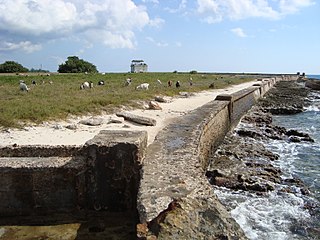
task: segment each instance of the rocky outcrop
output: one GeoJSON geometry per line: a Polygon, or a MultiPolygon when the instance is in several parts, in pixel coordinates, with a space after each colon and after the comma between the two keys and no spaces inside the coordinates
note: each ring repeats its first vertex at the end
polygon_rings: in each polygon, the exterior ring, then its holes
{"type": "Polygon", "coordinates": [[[296,142],[305,141],[314,141],[308,134],[300,132],[296,130],[290,130],[277,126],[272,123],[272,117],[271,113],[288,113],[292,114],[303,110],[303,106],[307,104],[306,99],[308,92],[304,87],[293,82],[280,82],[276,84],[276,88],[270,90],[264,99],[262,99],[242,118],[241,122],[235,130],[227,135],[224,141],[210,159],[211,161],[206,174],[211,184],[236,190],[245,190],[261,194],[275,189],[275,184],[281,183],[285,185],[295,185],[300,187],[302,193],[306,194],[309,192],[300,180],[295,179],[283,181],[281,177],[281,170],[271,163],[279,157],[267,150],[260,140],[273,139],[296,142]],[[292,101],[293,93],[295,97],[292,101]]]}
{"type": "Polygon", "coordinates": [[[269,112],[273,114],[295,114],[303,111],[303,107],[308,104],[306,100],[309,90],[304,87],[303,84],[299,84],[294,81],[282,81],[277,83],[275,88],[268,92],[267,97],[260,100],[259,104],[264,110],[269,112]]]}
{"type": "Polygon", "coordinates": [[[239,227],[225,210],[221,204],[217,204],[218,200],[213,197],[198,199],[185,199],[175,200],[170,203],[167,209],[162,212],[153,220],[148,224],[145,230],[149,230],[149,236],[147,231],[139,235],[141,239],[155,239],[157,236],[157,239],[211,239],[228,239],[246,239],[244,235],[240,234],[242,231],[239,227]],[[233,229],[229,229],[231,225],[233,229]],[[154,235],[150,235],[151,231],[154,235]]]}
{"type": "Polygon", "coordinates": [[[320,90],[320,80],[319,80],[309,79],[311,80],[307,80],[305,83],[305,86],[314,90],[320,90]]]}

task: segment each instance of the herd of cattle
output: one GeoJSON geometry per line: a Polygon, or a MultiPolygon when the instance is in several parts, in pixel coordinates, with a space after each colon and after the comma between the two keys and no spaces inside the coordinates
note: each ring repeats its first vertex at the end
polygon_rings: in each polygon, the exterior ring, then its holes
{"type": "MultiPolygon", "coordinates": [[[[86,81],[80,84],[80,90],[89,89],[94,87],[94,83],[91,81],[86,81]]],[[[19,87],[21,91],[26,91],[27,93],[30,89],[24,81],[25,80],[20,80],[19,87]]],[[[148,90],[150,84],[148,83],[143,83],[136,86],[137,91],[138,90],[148,90]]],[[[133,82],[131,78],[127,78],[124,83],[125,86],[130,86],[132,83],[133,82]]],[[[96,84],[99,86],[105,85],[105,81],[101,80],[96,84]]],[[[181,86],[180,81],[176,81],[175,84],[176,88],[180,88],[181,86]]],[[[167,83],[168,88],[173,86],[173,83],[170,79],[167,83]]],[[[157,79],[156,82],[158,85],[162,85],[162,84],[161,80],[157,79]]],[[[32,80],[31,84],[33,85],[37,85],[37,82],[34,80],[32,80]]],[[[191,77],[189,83],[191,87],[192,85],[192,79],[191,77]]],[[[49,80],[49,84],[51,84],[54,82],[50,81],[49,80]]],[[[44,84],[44,81],[41,83],[44,84]]]]}

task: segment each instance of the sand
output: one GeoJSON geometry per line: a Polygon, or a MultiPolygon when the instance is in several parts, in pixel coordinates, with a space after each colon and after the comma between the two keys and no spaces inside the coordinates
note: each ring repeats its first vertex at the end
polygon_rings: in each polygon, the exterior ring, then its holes
{"type": "Polygon", "coordinates": [[[116,115],[111,115],[105,114],[94,117],[103,118],[103,123],[98,126],[90,126],[79,123],[81,120],[89,118],[93,116],[86,116],[70,118],[66,121],[46,122],[36,126],[27,126],[22,129],[8,129],[0,131],[0,146],[7,146],[15,144],[20,145],[82,145],[99,133],[102,130],[125,130],[129,131],[138,130],[143,130],[148,132],[148,144],[152,143],[157,133],[177,117],[180,117],[197,108],[209,102],[214,100],[217,95],[224,93],[232,93],[251,86],[253,85],[254,81],[232,86],[225,89],[214,89],[200,92],[188,97],[176,97],[171,99],[170,102],[159,104],[163,110],[138,109],[130,111],[130,113],[155,119],[157,122],[156,126],[145,126],[126,121],[122,118],[120,123],[109,123],[110,119],[116,118],[116,115]],[[67,126],[76,126],[76,129],[68,129],[67,126]]]}

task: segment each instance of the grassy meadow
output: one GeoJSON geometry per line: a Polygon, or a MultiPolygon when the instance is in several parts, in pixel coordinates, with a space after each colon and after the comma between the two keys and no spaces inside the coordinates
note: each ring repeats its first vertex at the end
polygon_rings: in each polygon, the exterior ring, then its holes
{"type": "Polygon", "coordinates": [[[34,73],[26,76],[14,75],[0,75],[0,127],[6,128],[13,127],[21,127],[26,123],[39,123],[46,121],[61,119],[65,119],[71,116],[87,114],[98,114],[102,112],[112,113],[120,107],[137,108],[140,106],[138,103],[145,100],[152,100],[156,95],[171,96],[179,95],[179,92],[196,92],[209,89],[209,84],[214,83],[215,88],[223,88],[233,84],[237,84],[252,80],[254,76],[227,74],[222,75],[205,73],[128,73],[84,74],[50,74],[50,76],[42,75],[34,73]],[[95,88],[80,90],[80,84],[85,81],[92,81],[95,88]],[[30,89],[28,93],[19,90],[19,80],[24,80],[30,89]],[[138,85],[145,82],[150,84],[148,91],[135,89],[138,85]],[[129,86],[125,86],[125,82],[128,77],[132,78],[132,84],[129,86]],[[175,86],[175,82],[179,80],[182,86],[178,89],[175,86]],[[169,79],[173,82],[172,88],[166,86],[169,79]],[[99,86],[96,84],[101,80],[105,81],[105,85],[99,86]],[[194,84],[190,87],[189,80],[191,76],[194,84]],[[157,79],[161,79],[162,85],[157,83],[157,79]],[[31,84],[34,79],[38,85],[31,84]],[[52,80],[52,84],[48,83],[52,80]]]}

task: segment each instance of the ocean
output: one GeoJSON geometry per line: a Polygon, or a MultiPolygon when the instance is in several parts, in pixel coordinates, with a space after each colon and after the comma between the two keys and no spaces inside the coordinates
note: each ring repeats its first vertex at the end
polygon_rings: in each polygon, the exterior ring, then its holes
{"type": "Polygon", "coordinates": [[[308,78],[312,78],[319,79],[320,81],[320,75],[307,75],[308,78]]]}
{"type": "MultiPolygon", "coordinates": [[[[291,190],[292,194],[281,191],[276,191],[284,187],[279,184],[275,191],[269,192],[266,196],[262,196],[242,191],[236,191],[215,187],[215,192],[222,203],[232,209],[231,214],[242,228],[249,239],[254,240],[299,240],[320,239],[320,110],[320,91],[309,94],[308,98],[312,103],[304,112],[294,115],[273,116],[273,123],[288,129],[295,129],[309,134],[316,142],[303,142],[297,143],[280,140],[268,140],[263,142],[266,148],[281,157],[272,163],[281,169],[283,179],[297,178],[301,179],[310,191],[310,195],[303,195],[298,187],[291,190]]],[[[320,79],[320,75],[315,76],[320,79]]]]}

